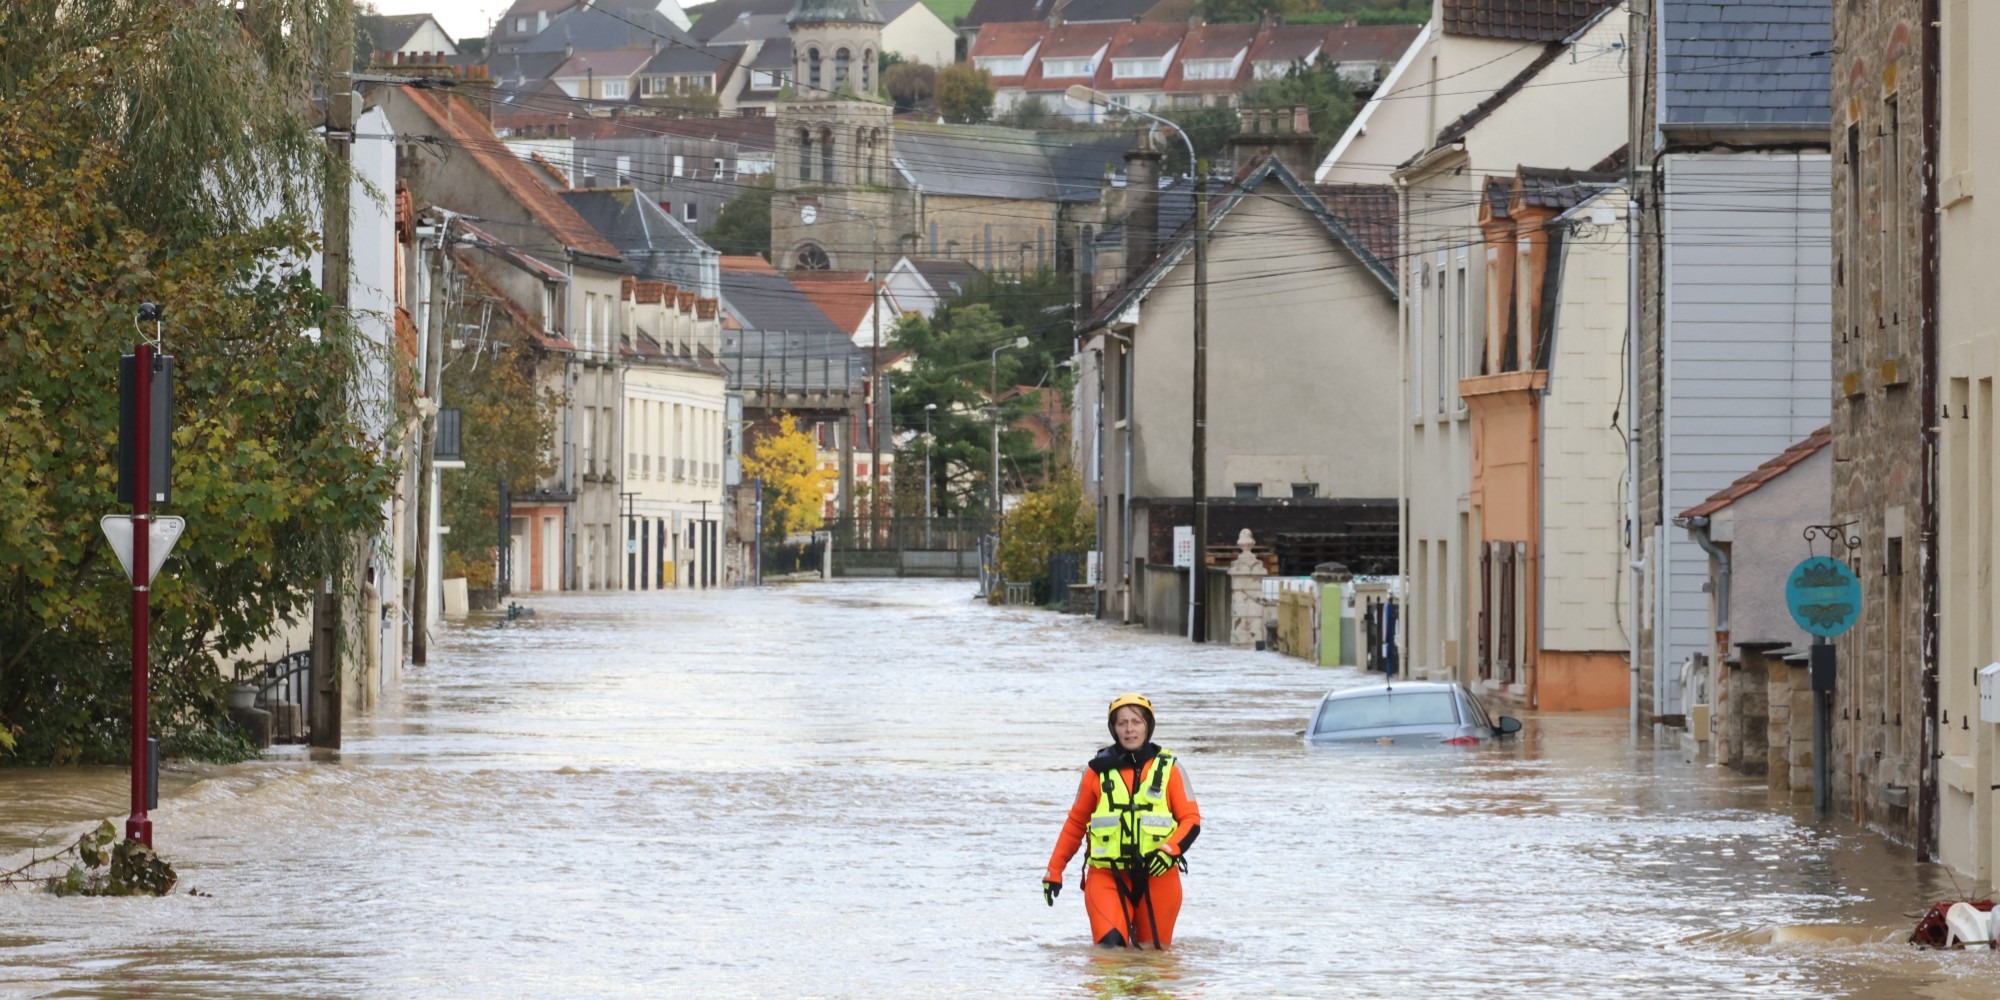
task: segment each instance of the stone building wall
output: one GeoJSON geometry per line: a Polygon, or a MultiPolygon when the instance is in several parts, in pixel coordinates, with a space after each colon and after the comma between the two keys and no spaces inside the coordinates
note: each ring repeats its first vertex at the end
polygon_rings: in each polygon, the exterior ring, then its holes
{"type": "Polygon", "coordinates": [[[1643,726],[1654,717],[1654,590],[1644,582],[1652,577],[1655,562],[1663,557],[1653,552],[1652,543],[1662,524],[1662,433],[1664,428],[1660,360],[1663,340],[1661,304],[1663,258],[1659,238],[1662,216],[1661,190],[1651,166],[1657,162],[1657,92],[1648,82],[1656,77],[1657,40],[1653,33],[1657,0],[1631,0],[1633,45],[1631,162],[1646,168],[1635,173],[1637,216],[1634,242],[1638,252],[1638,349],[1632,362],[1638,365],[1638,393],[1631,423],[1639,444],[1638,509],[1639,523],[1629,531],[1628,561],[1645,559],[1648,567],[1638,576],[1638,623],[1639,676],[1636,715],[1643,726]]]}
{"type": "Polygon", "coordinates": [[[1846,555],[1863,582],[1863,616],[1851,631],[1838,639],[1838,673],[1831,760],[1834,810],[1901,840],[1916,844],[1925,747],[1922,550],[1925,413],[1921,412],[1922,315],[1921,190],[1923,88],[1921,3],[1917,0],[1834,3],[1833,120],[1833,492],[1830,509],[1861,544],[1846,555]]]}

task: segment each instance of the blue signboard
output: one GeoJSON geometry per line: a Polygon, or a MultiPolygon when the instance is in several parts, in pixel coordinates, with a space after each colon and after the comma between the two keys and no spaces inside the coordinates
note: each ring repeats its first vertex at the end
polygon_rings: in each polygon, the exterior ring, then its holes
{"type": "Polygon", "coordinates": [[[1786,599],[1789,611],[1797,624],[1813,635],[1830,638],[1845,633],[1858,619],[1862,601],[1862,590],[1857,576],[1844,562],[1828,557],[1812,557],[1797,564],[1786,579],[1786,599]]]}

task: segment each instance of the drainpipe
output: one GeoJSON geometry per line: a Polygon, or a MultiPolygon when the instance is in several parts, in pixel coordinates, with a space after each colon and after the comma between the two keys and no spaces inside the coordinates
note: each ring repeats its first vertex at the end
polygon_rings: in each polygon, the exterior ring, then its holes
{"type": "Polygon", "coordinates": [[[1628,708],[1631,737],[1636,740],[1639,734],[1641,584],[1648,568],[1640,558],[1639,485],[1640,474],[1638,421],[1634,419],[1639,407],[1640,327],[1640,286],[1638,234],[1640,218],[1636,169],[1628,172],[1627,206],[1628,304],[1628,327],[1625,349],[1626,383],[1624,417],[1627,454],[1626,541],[1628,548],[1626,576],[1627,582],[1628,708]]]}
{"type": "Polygon", "coordinates": [[[1920,252],[1921,354],[1920,379],[1923,453],[1921,485],[1922,542],[1920,547],[1922,599],[1921,626],[1921,730],[1916,845],[1919,859],[1936,860],[1938,852],[1938,739],[1937,720],[1939,678],[1937,485],[1939,456],[1937,429],[1928,416],[1938,412],[1939,357],[1938,272],[1940,264],[1937,173],[1940,121],[1938,97],[1941,76],[1939,0],[1922,0],[1923,116],[1922,196],[1920,252]]]}
{"type": "Polygon", "coordinates": [[[1718,563],[1715,632],[1726,632],[1730,631],[1730,600],[1731,564],[1728,552],[1714,544],[1710,536],[1710,520],[1706,515],[1688,518],[1675,518],[1676,525],[1688,530],[1690,538],[1718,563]]]}

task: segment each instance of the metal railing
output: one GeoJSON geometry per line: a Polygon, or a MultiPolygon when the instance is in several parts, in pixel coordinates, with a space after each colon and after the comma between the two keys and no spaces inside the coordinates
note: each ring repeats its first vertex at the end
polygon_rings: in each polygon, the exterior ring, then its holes
{"type": "Polygon", "coordinates": [[[720,359],[727,372],[727,387],[737,391],[850,393],[858,391],[865,381],[865,355],[846,335],[836,331],[791,332],[744,330],[723,332],[720,359]]]}
{"type": "Polygon", "coordinates": [[[825,527],[831,534],[836,551],[898,551],[909,550],[932,551],[971,551],[978,548],[980,539],[988,530],[987,520],[984,515],[960,515],[937,517],[895,516],[872,519],[863,514],[848,517],[827,519],[825,527]]]}
{"type": "Polygon", "coordinates": [[[272,738],[276,743],[304,743],[310,740],[309,708],[313,687],[313,656],[311,648],[286,654],[277,660],[246,670],[238,668],[236,679],[238,683],[250,684],[257,689],[255,703],[273,715],[272,738]]]}

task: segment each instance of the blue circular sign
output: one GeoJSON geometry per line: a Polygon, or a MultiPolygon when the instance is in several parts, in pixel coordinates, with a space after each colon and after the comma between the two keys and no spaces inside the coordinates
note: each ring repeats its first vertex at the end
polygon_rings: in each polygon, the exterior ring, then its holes
{"type": "Polygon", "coordinates": [[[1811,557],[1796,565],[1787,577],[1786,598],[1788,609],[1797,624],[1812,635],[1830,638],[1846,632],[1858,619],[1862,602],[1862,590],[1857,576],[1844,562],[1828,557],[1811,557]]]}

